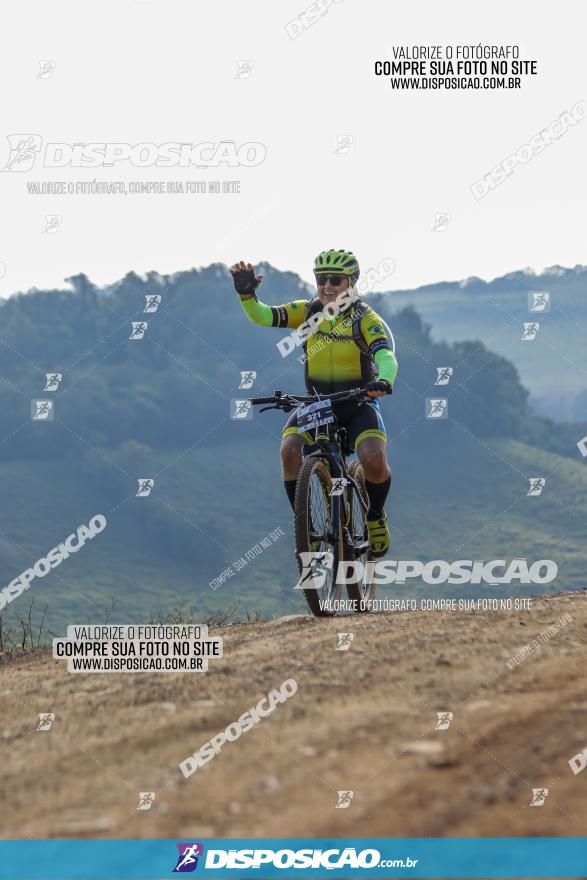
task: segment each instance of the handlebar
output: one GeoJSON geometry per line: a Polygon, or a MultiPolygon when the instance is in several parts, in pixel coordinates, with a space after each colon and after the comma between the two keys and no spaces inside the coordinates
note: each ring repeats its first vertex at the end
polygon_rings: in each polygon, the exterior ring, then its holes
{"type": "Polygon", "coordinates": [[[272,396],[255,398],[249,398],[251,405],[272,404],[276,408],[281,408],[287,411],[292,409],[297,405],[301,405],[307,403],[314,403],[324,399],[328,399],[340,403],[368,399],[366,391],[361,388],[345,391],[335,392],[331,394],[300,395],[290,394],[283,394],[280,390],[276,390],[272,396]]]}

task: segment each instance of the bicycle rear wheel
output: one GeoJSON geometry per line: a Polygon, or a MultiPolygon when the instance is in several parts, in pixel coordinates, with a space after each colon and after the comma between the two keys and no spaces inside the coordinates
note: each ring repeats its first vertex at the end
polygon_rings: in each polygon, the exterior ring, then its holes
{"type": "Polygon", "coordinates": [[[334,546],[328,536],[332,534],[331,490],[332,484],[330,470],[324,460],[314,456],[304,459],[297,481],[295,501],[295,533],[296,555],[301,576],[314,572],[309,582],[313,584],[312,588],[304,590],[305,598],[312,613],[316,616],[333,616],[337,613],[335,603],[340,600],[341,586],[336,581],[340,549],[342,545],[340,524],[337,539],[334,546]],[[312,554],[311,558],[305,554],[312,554]]]}
{"type": "MultiPolygon", "coordinates": [[[[372,565],[366,565],[373,562],[373,558],[368,546],[368,537],[366,518],[366,511],[361,504],[354,488],[350,485],[347,489],[347,496],[350,507],[349,534],[353,545],[367,543],[367,547],[363,551],[355,550],[352,555],[354,561],[361,562],[365,566],[362,577],[354,583],[347,583],[346,588],[349,599],[356,601],[356,611],[363,612],[369,611],[368,602],[375,598],[376,586],[373,579],[372,565]]],[[[348,474],[357,484],[364,502],[368,505],[368,499],[363,468],[358,460],[354,460],[348,467],[348,474]]]]}

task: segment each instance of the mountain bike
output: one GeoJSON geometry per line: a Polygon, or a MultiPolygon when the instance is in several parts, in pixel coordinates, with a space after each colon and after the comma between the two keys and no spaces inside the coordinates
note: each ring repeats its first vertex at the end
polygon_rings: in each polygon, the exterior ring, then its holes
{"type": "Polygon", "coordinates": [[[318,394],[308,396],[285,394],[278,390],[270,397],[250,398],[251,405],[270,404],[259,410],[280,409],[287,413],[298,407],[297,421],[299,431],[311,434],[314,442],[302,447],[302,465],[297,478],[294,515],[296,556],[300,573],[298,585],[302,588],[311,612],[316,616],[334,616],[341,608],[341,578],[337,577],[340,562],[362,562],[362,577],[351,576],[346,584],[347,594],[352,603],[352,610],[367,611],[375,593],[372,565],[365,565],[373,559],[369,546],[366,518],[369,504],[362,465],[356,459],[347,466],[346,459],[350,454],[346,429],[339,425],[333,406],[353,402],[360,406],[370,399],[362,388],[322,396],[318,394]]]}

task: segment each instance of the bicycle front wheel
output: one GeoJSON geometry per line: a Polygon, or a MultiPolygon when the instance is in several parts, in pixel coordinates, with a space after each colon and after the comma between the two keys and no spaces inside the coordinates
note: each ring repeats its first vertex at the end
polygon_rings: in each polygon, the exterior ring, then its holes
{"type": "Polygon", "coordinates": [[[325,460],[310,455],[303,463],[297,481],[295,503],[295,533],[296,553],[300,575],[311,586],[303,591],[309,607],[314,616],[335,616],[341,594],[341,586],[336,583],[339,557],[342,541],[340,521],[336,541],[332,542],[333,533],[331,495],[332,483],[330,471],[325,460]]]}
{"type": "MultiPolygon", "coordinates": [[[[373,558],[368,546],[368,536],[365,510],[358,497],[353,487],[349,486],[347,490],[351,514],[349,525],[349,533],[353,549],[352,557],[356,561],[362,563],[364,567],[362,575],[355,583],[347,583],[346,589],[349,599],[353,600],[357,611],[361,612],[370,611],[370,601],[374,599],[376,590],[371,565],[373,558]]],[[[357,483],[364,503],[368,505],[368,499],[363,468],[359,461],[355,460],[349,465],[348,474],[357,483]]]]}

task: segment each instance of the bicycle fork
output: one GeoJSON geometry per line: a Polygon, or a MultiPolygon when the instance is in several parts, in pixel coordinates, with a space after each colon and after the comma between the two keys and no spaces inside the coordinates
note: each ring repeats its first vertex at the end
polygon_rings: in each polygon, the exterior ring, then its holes
{"type": "Polygon", "coordinates": [[[347,549],[352,548],[352,542],[348,527],[351,517],[351,503],[347,496],[346,485],[350,484],[360,497],[359,489],[354,479],[349,476],[342,464],[338,454],[333,453],[330,439],[326,434],[318,433],[312,446],[304,447],[304,455],[314,455],[320,458],[325,458],[328,462],[332,480],[345,477],[346,484],[340,493],[331,494],[331,530],[328,534],[328,540],[332,545],[339,544],[339,558],[344,558],[347,549]]]}

